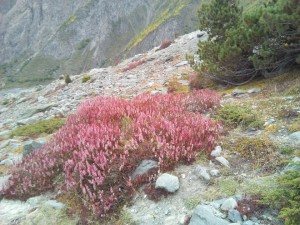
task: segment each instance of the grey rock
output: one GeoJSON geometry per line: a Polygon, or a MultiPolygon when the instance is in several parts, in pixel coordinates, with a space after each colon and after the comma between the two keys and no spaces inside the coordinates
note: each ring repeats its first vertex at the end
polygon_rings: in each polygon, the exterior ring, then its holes
{"type": "Polygon", "coordinates": [[[254,225],[255,223],[253,221],[249,220],[244,222],[243,221],[242,225],[254,225]]]}
{"type": "Polygon", "coordinates": [[[277,121],[273,118],[269,118],[269,120],[268,118],[264,124],[264,126],[267,126],[276,122],[277,121]]]}
{"type": "Polygon", "coordinates": [[[205,205],[198,205],[194,211],[191,218],[189,225],[225,225],[229,224],[226,220],[216,217],[210,207],[205,205]]]}
{"type": "Polygon", "coordinates": [[[243,95],[247,93],[243,90],[239,89],[235,89],[232,91],[232,95],[234,96],[243,95]]]}
{"type": "Polygon", "coordinates": [[[199,166],[197,166],[194,170],[193,172],[198,178],[202,178],[207,181],[209,181],[211,178],[209,174],[207,173],[207,169],[203,167],[199,166]]]}
{"type": "Polygon", "coordinates": [[[29,154],[33,151],[42,147],[43,145],[44,144],[34,141],[32,141],[32,142],[23,146],[23,157],[24,157],[29,154]]]}
{"type": "Polygon", "coordinates": [[[233,198],[229,198],[227,199],[222,203],[221,208],[222,210],[227,211],[235,209],[237,206],[237,201],[233,198]]]}
{"type": "Polygon", "coordinates": [[[44,112],[52,108],[53,107],[57,106],[57,104],[55,103],[47,103],[49,104],[44,104],[33,107],[29,109],[22,113],[21,114],[22,117],[24,118],[28,118],[40,112],[44,112]]]}
{"type": "Polygon", "coordinates": [[[218,176],[220,172],[218,169],[213,169],[211,170],[210,171],[210,175],[213,176],[218,176]]]}
{"type": "Polygon", "coordinates": [[[221,156],[220,157],[216,157],[216,161],[217,161],[222,165],[226,167],[230,168],[230,164],[229,164],[228,160],[221,156]]]}
{"type": "Polygon", "coordinates": [[[21,126],[33,123],[37,121],[38,119],[39,118],[35,115],[33,116],[28,118],[22,119],[17,121],[17,125],[20,126],[21,126]]]}
{"type": "Polygon", "coordinates": [[[235,210],[229,210],[228,213],[228,219],[233,222],[235,223],[237,222],[241,222],[242,220],[242,218],[239,211],[235,210]]]}
{"type": "Polygon", "coordinates": [[[300,144],[300,131],[296,131],[298,132],[295,132],[289,135],[289,139],[294,143],[292,144],[296,144],[296,145],[300,144]]]}
{"type": "Polygon", "coordinates": [[[130,177],[132,178],[130,179],[134,179],[138,176],[146,174],[151,170],[160,168],[159,167],[158,162],[157,162],[153,160],[143,160],[140,164],[135,170],[130,177]]]}
{"type": "Polygon", "coordinates": [[[2,160],[0,163],[0,165],[12,165],[13,164],[13,160],[9,159],[4,159],[6,160],[2,160]]]}
{"type": "Polygon", "coordinates": [[[58,202],[55,200],[47,200],[49,201],[45,202],[45,204],[54,208],[61,209],[65,207],[65,205],[63,203],[59,202],[58,202]]]}
{"type": "Polygon", "coordinates": [[[293,161],[287,165],[284,169],[283,172],[286,172],[292,170],[300,171],[300,164],[299,166],[300,159],[299,157],[295,157],[291,160],[293,161]]]}
{"type": "Polygon", "coordinates": [[[286,96],[285,99],[288,100],[293,100],[294,98],[294,96],[286,96]]]}
{"type": "Polygon", "coordinates": [[[211,152],[211,156],[216,157],[217,157],[221,156],[222,150],[221,146],[216,146],[214,150],[211,152]]]}
{"type": "Polygon", "coordinates": [[[177,191],[179,188],[179,181],[178,177],[167,173],[163,173],[165,174],[160,175],[157,180],[155,186],[155,188],[161,188],[166,190],[167,191],[172,193],[177,191]]]}

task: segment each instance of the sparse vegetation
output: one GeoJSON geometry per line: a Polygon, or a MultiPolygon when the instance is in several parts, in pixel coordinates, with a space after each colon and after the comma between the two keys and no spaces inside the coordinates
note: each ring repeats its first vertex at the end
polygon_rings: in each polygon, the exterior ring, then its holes
{"type": "Polygon", "coordinates": [[[92,77],[88,74],[84,74],[84,76],[82,78],[82,83],[86,83],[87,81],[91,80],[92,77]]]}
{"type": "MultiPolygon", "coordinates": [[[[268,204],[275,208],[281,209],[280,210],[279,218],[283,219],[286,225],[298,225],[300,220],[300,171],[287,171],[285,174],[278,177],[277,181],[279,186],[274,190],[268,192],[264,194],[263,198],[263,202],[268,204]]],[[[300,166],[299,162],[298,165],[300,166]]]]}
{"type": "Polygon", "coordinates": [[[169,80],[168,85],[168,90],[167,88],[168,93],[187,93],[191,90],[189,90],[189,86],[181,84],[178,80],[179,79],[173,78],[169,80]]]}
{"type": "Polygon", "coordinates": [[[276,147],[273,143],[273,142],[266,138],[260,137],[239,137],[231,147],[232,151],[236,153],[241,157],[248,160],[255,168],[260,168],[265,171],[272,171],[277,168],[276,167],[280,165],[280,160],[276,147]]]}
{"type": "Polygon", "coordinates": [[[59,118],[55,118],[53,119],[38,121],[38,122],[26,125],[20,127],[15,129],[10,135],[10,137],[19,136],[31,137],[38,136],[42,134],[51,134],[58,130],[58,129],[64,125],[65,121],[65,119],[59,118]]]}

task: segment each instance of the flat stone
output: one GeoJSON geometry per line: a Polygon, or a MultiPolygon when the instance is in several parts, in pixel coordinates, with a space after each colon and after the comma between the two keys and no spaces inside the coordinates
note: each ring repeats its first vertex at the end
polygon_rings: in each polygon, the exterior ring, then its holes
{"type": "Polygon", "coordinates": [[[228,199],[227,199],[222,203],[221,208],[222,210],[227,211],[235,209],[237,207],[237,203],[235,199],[234,198],[230,198],[228,199]]]}
{"type": "Polygon", "coordinates": [[[0,143],[0,150],[4,149],[6,147],[10,144],[10,140],[6,140],[1,142],[0,143]]]}
{"type": "Polygon", "coordinates": [[[177,191],[179,188],[179,181],[178,177],[175,176],[167,173],[163,173],[165,174],[160,175],[157,180],[155,186],[155,188],[161,188],[166,190],[167,191],[172,193],[177,191]]]}
{"type": "Polygon", "coordinates": [[[230,164],[229,164],[228,160],[221,156],[220,157],[216,157],[216,161],[217,161],[224,166],[230,168],[230,164]]]}
{"type": "Polygon", "coordinates": [[[189,225],[226,225],[230,223],[225,220],[215,216],[212,210],[209,206],[203,205],[198,205],[194,211],[191,218],[189,225]]]}
{"type": "Polygon", "coordinates": [[[148,174],[149,171],[154,169],[158,169],[159,167],[158,162],[157,162],[153,160],[143,160],[140,164],[135,170],[130,177],[132,178],[130,179],[135,179],[136,177],[141,175],[148,174]]]}
{"type": "Polygon", "coordinates": [[[175,67],[180,67],[186,65],[188,65],[188,61],[183,61],[181,62],[176,64],[175,67]]]}

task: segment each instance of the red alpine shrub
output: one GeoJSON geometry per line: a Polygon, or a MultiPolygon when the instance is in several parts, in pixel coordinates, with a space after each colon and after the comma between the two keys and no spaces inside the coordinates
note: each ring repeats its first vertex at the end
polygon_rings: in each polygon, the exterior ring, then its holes
{"type": "Polygon", "coordinates": [[[192,162],[200,151],[205,151],[208,155],[215,144],[218,133],[218,124],[200,114],[212,110],[219,106],[220,98],[214,91],[201,90],[195,91],[190,94],[144,95],[139,96],[130,101],[111,97],[98,97],[87,101],[80,106],[75,114],[69,116],[65,125],[60,129],[49,143],[40,150],[36,151],[24,158],[22,162],[15,165],[12,171],[12,175],[5,187],[1,192],[5,197],[24,199],[55,188],[60,188],[64,191],[74,191],[80,196],[85,207],[98,217],[103,217],[116,208],[127,198],[131,196],[133,185],[137,184],[129,179],[130,174],[143,159],[153,159],[159,162],[160,170],[167,170],[173,168],[177,162],[186,163],[192,162]],[[60,182],[55,183],[59,177],[63,177],[60,182]]]}
{"type": "Polygon", "coordinates": [[[133,69],[145,63],[145,61],[143,60],[139,61],[138,61],[130,63],[127,67],[122,70],[122,72],[125,72],[133,69]]]}
{"type": "Polygon", "coordinates": [[[160,50],[164,49],[168,47],[172,44],[172,41],[170,40],[166,40],[160,45],[159,50],[160,50]]]}

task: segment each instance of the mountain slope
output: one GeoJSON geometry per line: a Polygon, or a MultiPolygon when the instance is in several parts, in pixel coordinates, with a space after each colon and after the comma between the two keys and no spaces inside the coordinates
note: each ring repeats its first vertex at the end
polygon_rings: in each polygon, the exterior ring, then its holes
{"type": "Polygon", "coordinates": [[[79,0],[69,1],[21,0],[10,1],[1,0],[0,9],[0,45],[4,47],[0,48],[0,85],[8,87],[16,85],[20,82],[29,84],[38,83],[52,79],[62,74],[77,74],[92,68],[114,63],[115,59],[121,59],[125,56],[131,56],[154,47],[167,39],[173,39],[177,35],[191,31],[197,27],[196,13],[191,13],[191,10],[196,10],[201,0],[167,0],[162,2],[157,0],[137,0],[133,2],[129,0],[120,1],[114,0],[79,0]]]}

